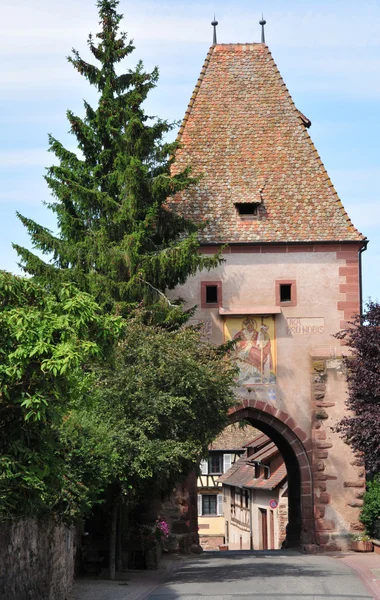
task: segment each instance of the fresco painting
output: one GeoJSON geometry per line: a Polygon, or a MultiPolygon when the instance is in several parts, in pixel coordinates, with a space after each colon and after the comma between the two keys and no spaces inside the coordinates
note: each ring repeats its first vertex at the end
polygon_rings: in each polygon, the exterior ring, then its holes
{"type": "Polygon", "coordinates": [[[224,323],[225,341],[236,340],[236,346],[231,355],[236,361],[239,367],[239,374],[237,382],[239,385],[272,384],[276,383],[276,357],[275,324],[273,317],[256,316],[236,317],[227,318],[224,323]]]}

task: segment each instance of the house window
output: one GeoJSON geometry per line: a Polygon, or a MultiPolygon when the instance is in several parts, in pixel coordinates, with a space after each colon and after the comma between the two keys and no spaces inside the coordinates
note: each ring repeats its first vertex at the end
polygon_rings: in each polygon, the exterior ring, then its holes
{"type": "Polygon", "coordinates": [[[233,487],[230,488],[231,498],[231,513],[234,514],[235,514],[235,488],[233,487]]]}
{"type": "Polygon", "coordinates": [[[215,285],[206,285],[206,304],[216,304],[218,301],[218,287],[215,285]]]}
{"type": "Polygon", "coordinates": [[[208,460],[209,474],[222,474],[223,472],[223,455],[221,454],[214,454],[210,455],[208,460]]]}
{"type": "Polygon", "coordinates": [[[223,515],[223,494],[203,494],[198,496],[198,513],[200,516],[213,515],[223,515]]]}
{"type": "Polygon", "coordinates": [[[217,513],[217,495],[202,495],[202,515],[216,515],[217,513]]]}
{"type": "Polygon", "coordinates": [[[291,284],[280,284],[280,301],[283,302],[290,302],[291,300],[291,284]]]}
{"type": "Polygon", "coordinates": [[[245,492],[245,507],[248,508],[249,506],[249,490],[246,489],[245,492]]]}
{"type": "Polygon", "coordinates": [[[217,308],[222,305],[222,283],[219,281],[202,281],[201,284],[201,308],[217,308]]]}
{"type": "Polygon", "coordinates": [[[297,306],[297,301],[296,280],[276,280],[275,284],[276,306],[297,306]]]}
{"type": "Polygon", "coordinates": [[[239,215],[243,217],[246,216],[250,217],[259,215],[258,214],[258,204],[256,203],[235,203],[235,206],[237,211],[239,215]]]}

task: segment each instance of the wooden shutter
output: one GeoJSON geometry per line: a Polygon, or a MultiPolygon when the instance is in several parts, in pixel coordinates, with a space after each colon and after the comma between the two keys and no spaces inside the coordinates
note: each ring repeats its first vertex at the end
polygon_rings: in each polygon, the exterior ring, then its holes
{"type": "Polygon", "coordinates": [[[200,494],[199,493],[197,497],[198,505],[198,516],[202,516],[202,495],[200,494]]]}
{"type": "Polygon", "coordinates": [[[223,457],[223,473],[227,472],[231,467],[231,454],[224,454],[223,457]]]}
{"type": "Polygon", "coordinates": [[[208,473],[208,460],[204,459],[202,459],[200,464],[201,474],[203,475],[207,475],[208,473]]]}
{"type": "Polygon", "coordinates": [[[217,497],[217,515],[219,516],[223,515],[223,496],[222,494],[218,494],[217,497]]]}

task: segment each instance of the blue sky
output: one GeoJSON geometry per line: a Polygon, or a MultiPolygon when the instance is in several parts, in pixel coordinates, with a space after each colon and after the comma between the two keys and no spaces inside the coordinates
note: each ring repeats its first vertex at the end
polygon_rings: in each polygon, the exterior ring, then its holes
{"type": "MultiPolygon", "coordinates": [[[[267,21],[266,32],[267,43],[298,108],[312,120],[311,135],[334,184],[353,222],[371,241],[363,257],[364,297],[380,298],[380,117],[380,4],[378,0],[364,0],[359,4],[350,0],[286,0],[214,0],[198,2],[190,0],[137,1],[121,0],[119,9],[125,16],[123,27],[135,41],[136,50],[132,56],[132,63],[141,58],[148,70],[157,64],[160,69],[160,83],[147,102],[147,112],[172,120],[182,119],[212,38],[211,20],[215,11],[218,22],[218,41],[222,43],[260,41],[260,20],[262,10],[267,21]]],[[[29,246],[29,239],[15,214],[16,210],[54,230],[54,219],[42,202],[49,200],[49,193],[42,176],[53,159],[47,152],[47,134],[51,133],[72,149],[76,141],[69,135],[65,112],[69,108],[82,115],[82,98],[95,102],[95,95],[84,79],[75,72],[65,58],[73,46],[89,59],[86,43],[88,32],[98,32],[96,4],[91,0],[2,0],[0,11],[0,47],[2,88],[0,102],[0,207],[1,213],[0,268],[20,273],[11,242],[29,246]]]]}

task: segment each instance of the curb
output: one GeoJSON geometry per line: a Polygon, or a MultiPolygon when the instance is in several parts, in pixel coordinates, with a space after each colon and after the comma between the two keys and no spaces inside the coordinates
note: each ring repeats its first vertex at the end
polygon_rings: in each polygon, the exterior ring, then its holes
{"type": "Polygon", "coordinates": [[[371,580],[370,576],[369,576],[364,569],[355,564],[355,561],[350,561],[348,556],[343,558],[344,559],[339,559],[350,568],[355,571],[365,586],[371,594],[375,600],[380,600],[380,588],[374,584],[374,580],[371,580]]]}
{"type": "Polygon", "coordinates": [[[133,595],[127,595],[124,600],[144,600],[148,599],[152,592],[153,592],[169,579],[173,572],[182,567],[184,563],[184,559],[177,561],[171,561],[167,568],[163,572],[159,577],[157,582],[153,583],[149,587],[142,591],[134,593],[133,595]]]}

